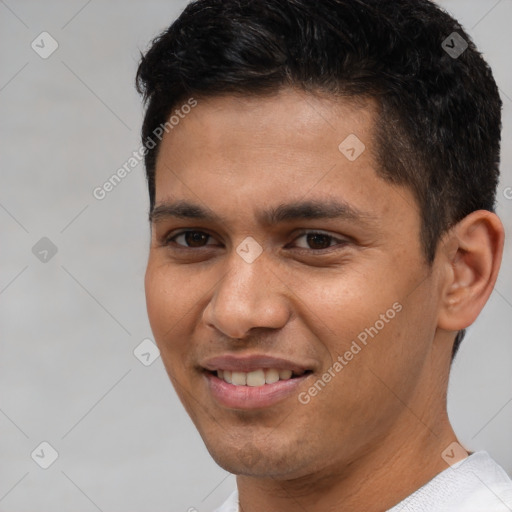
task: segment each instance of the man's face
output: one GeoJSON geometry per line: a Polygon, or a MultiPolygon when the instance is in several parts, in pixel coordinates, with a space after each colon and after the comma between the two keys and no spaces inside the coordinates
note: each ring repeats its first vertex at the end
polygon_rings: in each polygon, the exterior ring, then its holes
{"type": "Polygon", "coordinates": [[[428,388],[433,371],[428,357],[436,330],[439,282],[424,261],[420,240],[420,215],[411,191],[385,182],[376,172],[373,105],[359,106],[344,100],[330,100],[287,89],[270,98],[217,97],[201,101],[162,141],[156,169],[156,213],[152,228],[152,242],[146,276],[146,292],[149,320],[166,369],[180,398],[215,460],[231,473],[278,478],[293,478],[350,462],[415,423],[428,411],[428,388]],[[264,212],[282,213],[284,206],[309,202],[324,206],[340,203],[337,217],[305,216],[299,207],[286,212],[299,215],[263,216],[264,212]],[[170,206],[179,201],[191,203],[222,220],[172,216],[170,206]],[[338,145],[354,133],[366,149],[352,137],[340,149],[338,145]]]}

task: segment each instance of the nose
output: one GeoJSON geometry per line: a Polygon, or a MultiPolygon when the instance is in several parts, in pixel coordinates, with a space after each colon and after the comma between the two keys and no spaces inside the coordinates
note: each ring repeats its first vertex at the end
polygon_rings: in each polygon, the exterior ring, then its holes
{"type": "Polygon", "coordinates": [[[229,262],[228,272],[220,280],[215,288],[211,299],[203,313],[203,319],[208,327],[216,329],[232,339],[240,339],[245,338],[250,330],[256,328],[262,328],[279,329],[286,325],[290,315],[289,307],[285,292],[286,288],[275,272],[270,269],[270,265],[264,253],[251,264],[244,260],[235,252],[229,262]]]}

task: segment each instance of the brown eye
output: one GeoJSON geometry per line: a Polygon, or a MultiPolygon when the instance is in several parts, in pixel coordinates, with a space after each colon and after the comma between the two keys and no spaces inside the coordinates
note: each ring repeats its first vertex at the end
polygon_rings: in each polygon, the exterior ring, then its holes
{"type": "Polygon", "coordinates": [[[297,240],[303,238],[306,240],[306,246],[299,246],[299,249],[309,249],[315,251],[319,251],[327,249],[337,245],[342,246],[348,242],[346,240],[338,239],[329,234],[318,232],[304,232],[295,239],[297,240]],[[337,242],[339,243],[333,245],[332,242],[337,242]]]}
{"type": "Polygon", "coordinates": [[[327,235],[314,233],[306,234],[307,241],[311,249],[324,249],[329,247],[332,237],[327,235]]]}
{"type": "Polygon", "coordinates": [[[200,231],[196,231],[188,230],[189,231],[184,231],[166,239],[166,244],[173,242],[182,247],[189,248],[200,248],[205,246],[208,239],[212,237],[208,234],[200,231]],[[185,245],[176,241],[181,237],[185,238],[184,239],[185,245]]]}

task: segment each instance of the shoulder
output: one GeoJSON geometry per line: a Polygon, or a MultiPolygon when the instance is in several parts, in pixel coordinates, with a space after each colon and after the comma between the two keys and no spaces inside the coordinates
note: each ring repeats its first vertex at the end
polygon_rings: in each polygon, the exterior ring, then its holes
{"type": "Polygon", "coordinates": [[[453,471],[464,470],[464,475],[471,487],[466,497],[461,497],[459,506],[461,510],[469,512],[479,512],[483,511],[488,512],[508,512],[512,510],[512,481],[502,467],[490,457],[488,453],[484,451],[480,451],[475,453],[467,459],[469,463],[465,469],[463,460],[460,467],[453,471]]]}
{"type": "Polygon", "coordinates": [[[434,510],[440,512],[512,512],[512,481],[503,468],[496,463],[486,451],[479,451],[443,471],[426,484],[390,510],[389,512],[425,511],[434,510]]]}

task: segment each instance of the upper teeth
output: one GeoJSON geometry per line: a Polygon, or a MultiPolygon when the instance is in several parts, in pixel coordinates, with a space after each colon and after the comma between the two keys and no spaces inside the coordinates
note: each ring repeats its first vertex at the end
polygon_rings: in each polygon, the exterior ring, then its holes
{"type": "Polygon", "coordinates": [[[261,369],[249,372],[244,372],[224,370],[217,370],[217,376],[226,382],[238,386],[245,385],[253,387],[262,386],[265,384],[271,384],[281,380],[289,380],[292,376],[292,370],[261,369]]]}

